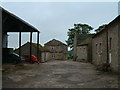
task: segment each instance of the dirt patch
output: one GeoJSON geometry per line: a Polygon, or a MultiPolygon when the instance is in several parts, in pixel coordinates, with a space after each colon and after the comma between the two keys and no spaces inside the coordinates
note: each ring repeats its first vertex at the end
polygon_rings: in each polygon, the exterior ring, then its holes
{"type": "Polygon", "coordinates": [[[24,66],[16,66],[18,67],[11,66],[16,69],[10,71],[9,69],[8,72],[10,74],[7,74],[3,73],[3,87],[6,88],[13,88],[11,87],[18,88],[55,88],[117,88],[118,86],[118,76],[117,74],[105,73],[96,71],[95,66],[89,63],[85,63],[70,61],[59,61],[55,60],[57,61],[50,61],[45,63],[37,64],[24,64],[24,66]]]}

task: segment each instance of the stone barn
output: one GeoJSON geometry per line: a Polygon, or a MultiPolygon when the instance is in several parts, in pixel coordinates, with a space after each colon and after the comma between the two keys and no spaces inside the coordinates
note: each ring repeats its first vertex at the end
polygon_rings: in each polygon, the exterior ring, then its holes
{"type": "Polygon", "coordinates": [[[118,67],[119,67],[118,64],[120,62],[119,49],[118,49],[120,46],[119,42],[120,43],[119,41],[120,37],[119,33],[120,31],[120,26],[119,28],[120,24],[120,15],[113,20],[113,21],[108,24],[107,31],[108,36],[107,37],[107,43],[108,47],[107,45],[108,51],[108,62],[109,62],[111,67],[114,71],[118,71],[119,70],[118,67]]]}
{"type": "MultiPolygon", "coordinates": [[[[49,50],[44,47],[42,45],[39,44],[38,51],[37,51],[37,44],[36,43],[33,43],[31,44],[32,45],[32,52],[31,55],[33,55],[37,57],[37,53],[36,52],[38,52],[39,53],[38,60],[42,62],[44,62],[49,60],[49,57],[50,55],[49,55],[49,50]],[[38,52],[39,51],[39,52],[38,52]]],[[[30,42],[25,43],[24,45],[21,46],[21,55],[29,55],[30,52],[29,47],[30,48],[30,42]]],[[[16,53],[19,54],[19,48],[14,51],[16,53]]]]}
{"type": "Polygon", "coordinates": [[[91,62],[92,60],[92,41],[91,43],[92,39],[92,36],[93,38],[94,34],[76,34],[74,38],[74,61],[81,61],[85,60],[83,61],[91,62]]]}
{"type": "Polygon", "coordinates": [[[92,43],[92,38],[90,37],[84,40],[84,41],[77,45],[77,61],[90,62],[92,61],[92,45],[91,41],[92,43]]]}
{"type": "Polygon", "coordinates": [[[119,41],[120,37],[119,33],[120,35],[119,25],[120,27],[120,15],[117,17],[106,26],[105,29],[104,29],[98,33],[93,37],[92,44],[93,50],[92,48],[93,58],[93,63],[96,65],[102,65],[106,63],[109,64],[113,71],[118,72],[118,68],[120,60],[119,57],[120,59],[119,53],[120,43],[119,41]]]}
{"type": "Polygon", "coordinates": [[[67,58],[67,45],[63,43],[62,42],[55,39],[52,40],[44,44],[45,47],[50,51],[51,55],[50,54],[50,59],[55,60],[66,60],[67,58]]]}

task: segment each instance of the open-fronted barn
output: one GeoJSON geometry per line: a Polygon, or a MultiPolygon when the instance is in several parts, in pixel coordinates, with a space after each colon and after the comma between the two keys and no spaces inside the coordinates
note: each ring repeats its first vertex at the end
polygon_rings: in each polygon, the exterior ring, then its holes
{"type": "MultiPolygon", "coordinates": [[[[17,38],[19,38],[19,42],[18,42],[20,50],[19,48],[19,55],[21,55],[21,45],[22,37],[21,33],[23,32],[27,32],[30,33],[30,43],[32,43],[32,36],[33,32],[36,32],[37,34],[37,44],[39,44],[39,34],[40,32],[35,28],[26,22],[21,19],[15,15],[9,12],[1,7],[0,8],[0,12],[3,12],[1,13],[0,13],[2,17],[2,50],[3,54],[2,52],[3,59],[2,59],[4,63],[4,57],[8,54],[12,53],[13,49],[9,48],[8,47],[8,34],[6,33],[11,32],[15,32],[19,33],[19,37],[17,38]]],[[[32,50],[31,49],[31,44],[29,50],[30,51],[29,54],[31,55],[32,50]]],[[[36,51],[37,55],[38,55],[38,54],[36,51]]]]}

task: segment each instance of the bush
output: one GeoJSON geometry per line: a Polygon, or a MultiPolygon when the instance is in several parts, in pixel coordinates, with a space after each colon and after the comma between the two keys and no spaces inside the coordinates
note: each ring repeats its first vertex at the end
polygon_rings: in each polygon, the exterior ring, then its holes
{"type": "Polygon", "coordinates": [[[73,54],[68,54],[68,59],[73,59],[73,54]]]}

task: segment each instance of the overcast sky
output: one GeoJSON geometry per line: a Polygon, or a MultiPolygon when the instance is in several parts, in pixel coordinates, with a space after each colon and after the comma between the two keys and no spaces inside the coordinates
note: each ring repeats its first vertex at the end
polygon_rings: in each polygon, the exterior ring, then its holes
{"type": "MultiPolygon", "coordinates": [[[[2,7],[9,11],[10,12],[16,15],[30,24],[36,28],[41,32],[40,35],[40,44],[42,44],[42,45],[52,39],[56,39],[61,41],[65,43],[65,40],[67,40],[67,32],[69,28],[72,28],[75,23],[79,23],[91,25],[94,29],[98,28],[100,25],[109,23],[111,21],[118,15],[118,3],[116,2],[55,2],[57,3],[53,2],[19,2],[13,3],[15,2],[6,2],[2,3],[2,7]]],[[[18,34],[14,34],[16,33],[12,34],[9,34],[9,41],[8,46],[10,47],[17,48],[18,46],[18,34]]],[[[27,43],[25,42],[29,41],[29,37],[28,34],[24,33],[26,34],[22,34],[22,44],[27,43]]],[[[33,38],[33,42],[36,42],[36,35],[34,34],[33,38]]]]}

